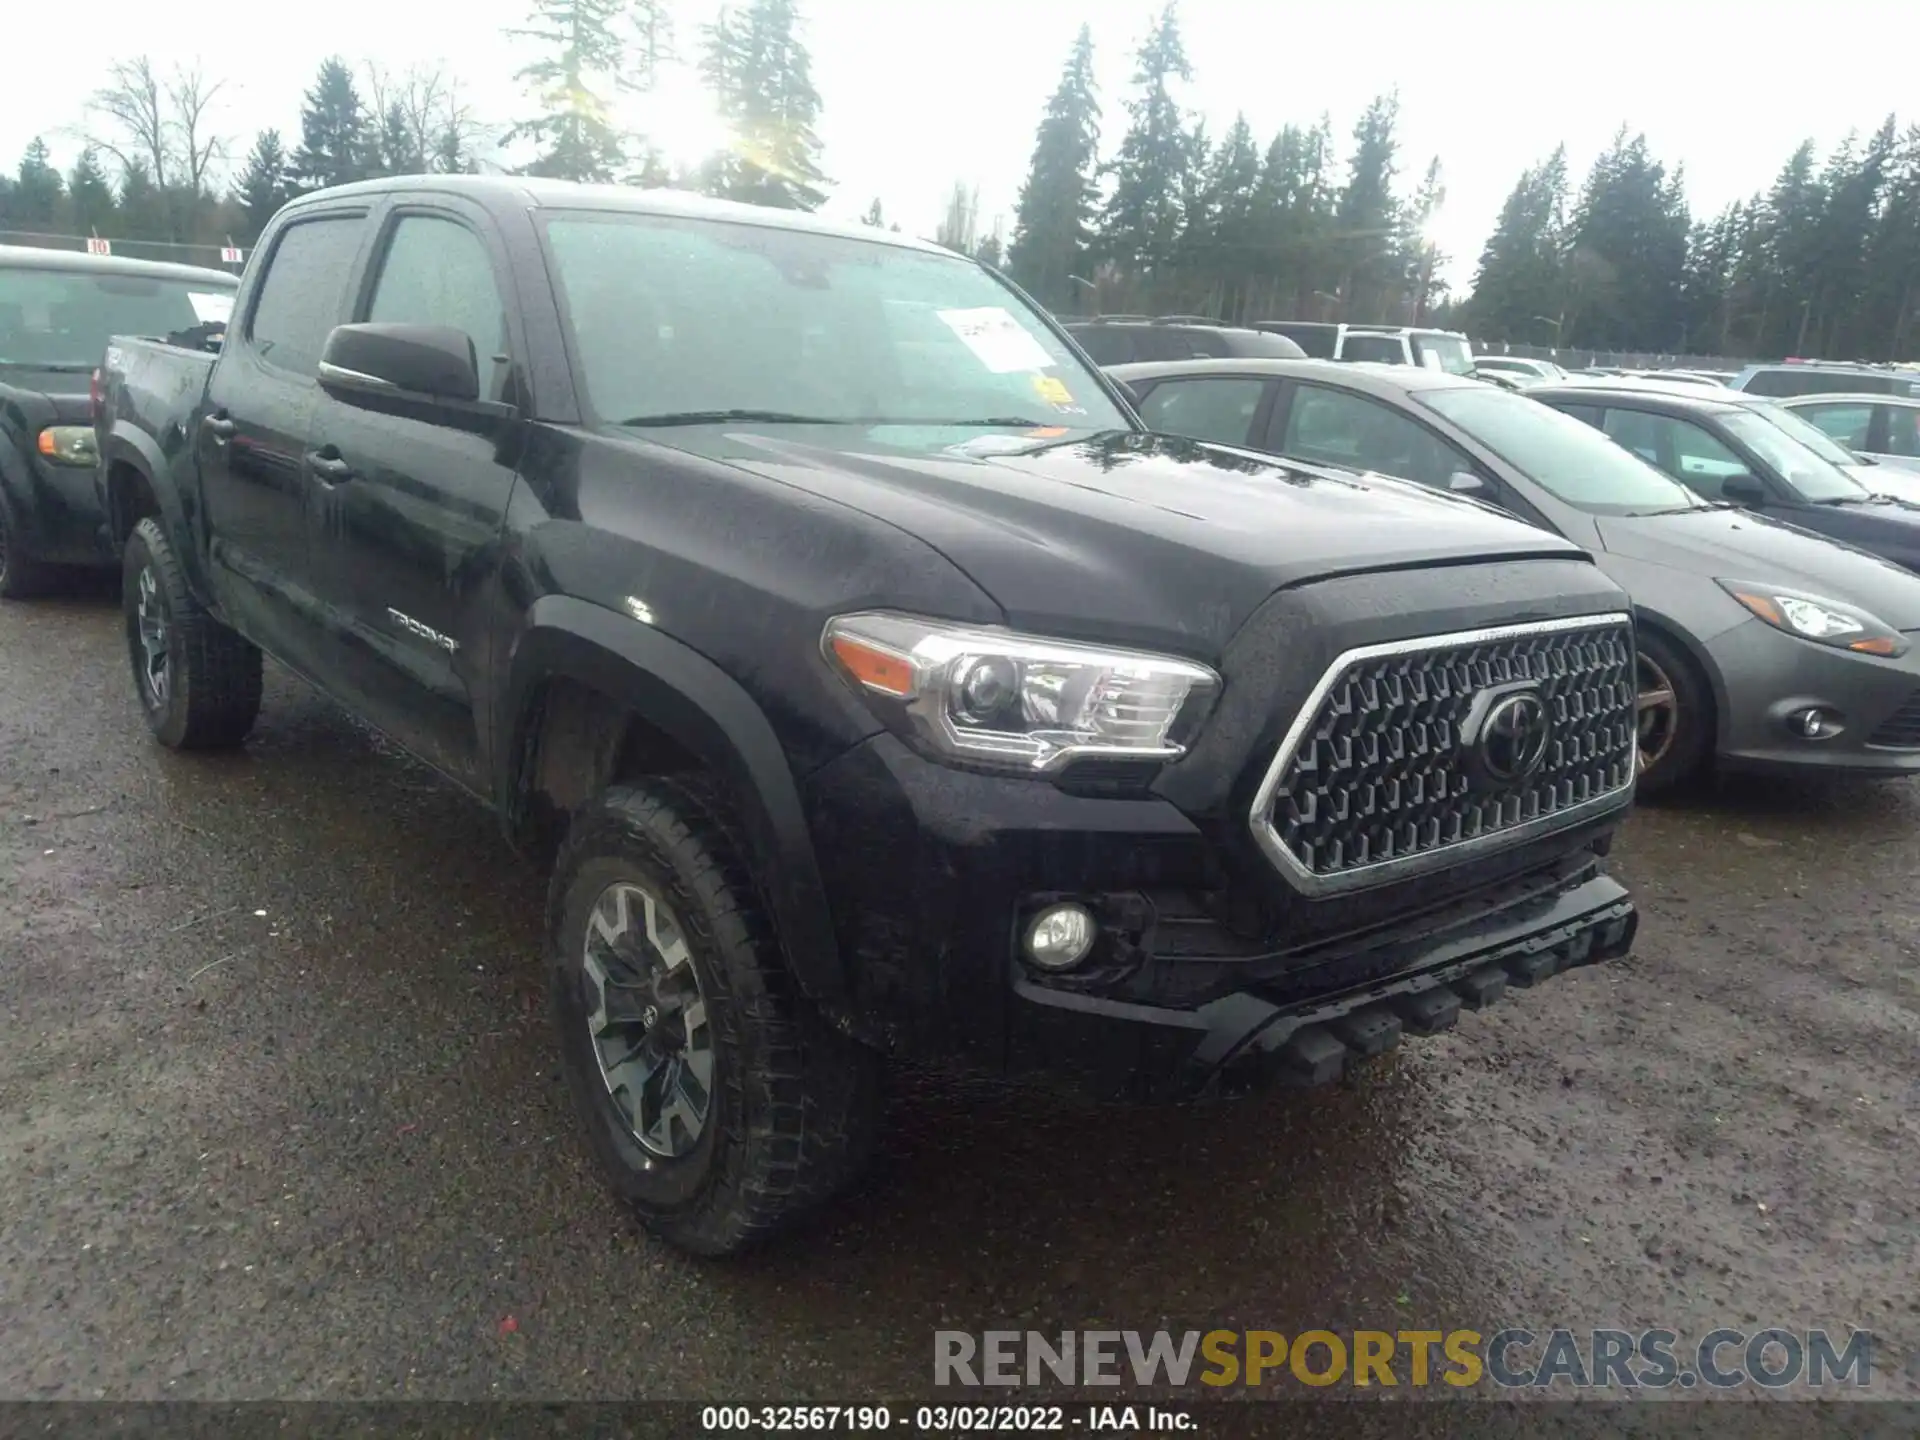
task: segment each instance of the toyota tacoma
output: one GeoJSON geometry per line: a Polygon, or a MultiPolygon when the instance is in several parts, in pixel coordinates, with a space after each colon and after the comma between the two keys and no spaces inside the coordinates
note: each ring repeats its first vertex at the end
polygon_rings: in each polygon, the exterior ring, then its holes
{"type": "Polygon", "coordinates": [[[682,195],[489,177],[408,177],[325,190],[284,207],[250,260],[219,357],[136,338],[112,343],[98,423],[102,500],[124,554],[125,626],[133,683],[152,733],[177,750],[238,746],[256,720],[265,652],[491,805],[515,845],[551,866],[545,957],[560,1054],[591,1145],[614,1186],[652,1230],[697,1253],[730,1253],[826,1201],[854,1174],[873,1135],[879,1071],[888,1056],[1066,1078],[1142,1101],[1276,1081],[1312,1084],[1503,994],[1628,950],[1636,912],[1602,862],[1635,786],[1634,642],[1626,598],[1577,547],[1480,506],[1399,482],[1328,472],[1147,432],[1120,389],[1014,286],[968,258],[894,234],[682,195]]]}

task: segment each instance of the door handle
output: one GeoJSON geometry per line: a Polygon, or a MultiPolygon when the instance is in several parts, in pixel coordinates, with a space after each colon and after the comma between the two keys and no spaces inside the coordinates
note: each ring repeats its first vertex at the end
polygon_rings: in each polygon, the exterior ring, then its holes
{"type": "Polygon", "coordinates": [[[215,439],[224,441],[234,435],[236,428],[235,422],[223,415],[209,414],[202,419],[203,428],[215,439]]]}
{"type": "Polygon", "coordinates": [[[305,458],[309,467],[322,484],[332,488],[352,477],[352,467],[345,459],[318,451],[309,451],[305,458]]]}

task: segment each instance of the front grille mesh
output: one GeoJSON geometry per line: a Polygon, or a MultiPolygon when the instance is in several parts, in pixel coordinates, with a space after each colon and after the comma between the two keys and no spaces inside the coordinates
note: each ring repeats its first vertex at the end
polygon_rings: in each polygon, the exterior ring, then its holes
{"type": "Polygon", "coordinates": [[[1866,743],[1874,748],[1897,749],[1920,749],[1920,690],[1915,690],[1895,712],[1882,721],[1869,736],[1866,743]]]}
{"type": "Polygon", "coordinates": [[[1634,654],[1630,623],[1609,621],[1588,627],[1502,631],[1407,652],[1355,657],[1338,673],[1282,763],[1265,818],[1268,836],[1308,879],[1336,880],[1366,869],[1369,877],[1454,846],[1524,827],[1551,828],[1551,819],[1620,793],[1632,784],[1636,728],[1634,654]],[[1461,732],[1477,694],[1490,687],[1528,681],[1535,683],[1553,724],[1544,758],[1534,774],[1504,788],[1474,777],[1461,732]]]}

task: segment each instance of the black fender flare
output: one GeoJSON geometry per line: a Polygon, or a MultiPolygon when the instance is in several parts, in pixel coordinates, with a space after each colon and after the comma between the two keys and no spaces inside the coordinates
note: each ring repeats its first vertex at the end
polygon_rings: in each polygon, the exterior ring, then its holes
{"type": "Polygon", "coordinates": [[[186,501],[174,479],[173,469],[153,437],[140,428],[117,423],[108,433],[95,484],[102,513],[114,534],[116,553],[124,544],[121,522],[112,502],[111,473],[117,467],[129,467],[141,475],[160,509],[163,527],[197,597],[205,604],[212,598],[200,549],[196,543],[186,501]]]}
{"type": "Polygon", "coordinates": [[[607,608],[569,597],[547,596],[535,601],[515,642],[499,688],[494,733],[500,742],[496,800],[503,816],[518,815],[536,694],[542,684],[558,677],[582,683],[628,708],[710,766],[731,791],[761,891],[791,972],[803,993],[832,1016],[847,988],[832,917],[796,779],[770,722],[746,689],[697,651],[661,632],[607,608]]]}
{"type": "Polygon", "coordinates": [[[31,462],[17,447],[9,435],[0,432],[0,511],[4,511],[24,541],[39,538],[34,528],[31,462]]]}

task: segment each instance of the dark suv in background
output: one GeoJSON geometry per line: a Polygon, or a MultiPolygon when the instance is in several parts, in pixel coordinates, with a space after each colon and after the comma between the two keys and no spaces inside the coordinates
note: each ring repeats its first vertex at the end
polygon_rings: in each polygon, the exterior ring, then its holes
{"type": "Polygon", "coordinates": [[[1191,317],[1141,317],[1125,316],[1066,322],[1064,328],[1096,364],[1104,366],[1138,361],[1207,358],[1302,358],[1302,347],[1283,337],[1191,317]]]}
{"type": "Polygon", "coordinates": [[[223,327],[237,282],[229,273],[186,266],[27,247],[0,246],[0,597],[17,598],[37,593],[65,567],[102,567],[113,563],[93,480],[97,461],[90,400],[90,379],[103,360],[110,335],[126,333],[203,343],[223,327]]]}

